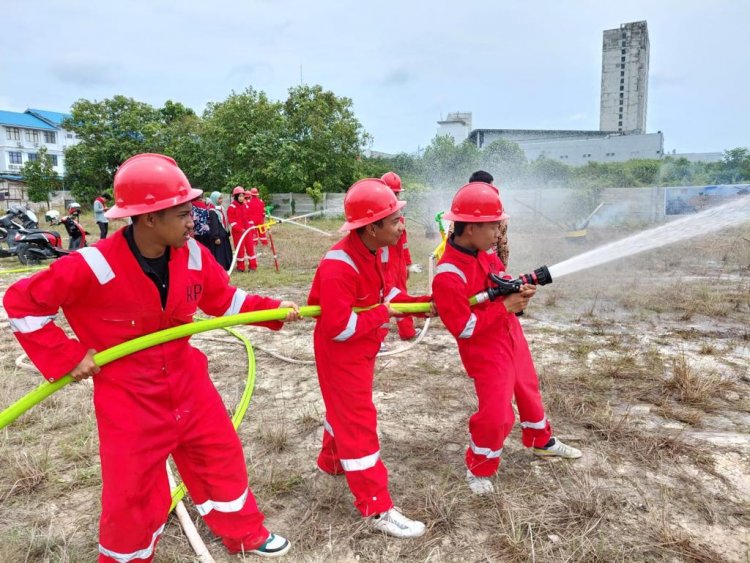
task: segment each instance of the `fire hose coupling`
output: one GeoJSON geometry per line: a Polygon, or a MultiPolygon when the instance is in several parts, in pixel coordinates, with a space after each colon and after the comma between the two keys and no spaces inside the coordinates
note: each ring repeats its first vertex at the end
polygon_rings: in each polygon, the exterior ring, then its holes
{"type": "Polygon", "coordinates": [[[489,278],[496,285],[476,295],[476,302],[481,303],[488,300],[493,301],[498,297],[520,292],[523,285],[527,284],[532,285],[546,285],[552,283],[552,277],[547,266],[542,266],[531,273],[520,275],[518,278],[511,280],[504,279],[495,274],[489,274],[489,278]]]}

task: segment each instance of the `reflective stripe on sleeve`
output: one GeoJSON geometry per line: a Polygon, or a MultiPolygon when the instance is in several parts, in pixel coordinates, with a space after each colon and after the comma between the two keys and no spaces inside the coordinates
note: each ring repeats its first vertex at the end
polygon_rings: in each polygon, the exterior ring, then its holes
{"type": "Polygon", "coordinates": [[[231,501],[220,501],[208,500],[195,506],[198,512],[202,517],[208,514],[213,510],[223,513],[231,513],[240,511],[245,504],[248,497],[248,491],[247,487],[240,497],[231,501]]]}
{"type": "Polygon", "coordinates": [[[388,303],[400,293],[400,289],[393,287],[386,296],[384,300],[384,302],[388,303]]]}
{"type": "Polygon", "coordinates": [[[324,419],[323,426],[326,432],[328,432],[333,438],[334,434],[332,427],[328,421],[326,420],[328,419],[324,419]]]}
{"type": "Polygon", "coordinates": [[[11,326],[13,332],[25,333],[29,333],[37,331],[50,322],[53,321],[56,315],[50,316],[29,316],[18,318],[9,318],[8,320],[11,326]]]}
{"type": "Polygon", "coordinates": [[[360,458],[352,459],[340,459],[340,462],[345,471],[362,471],[374,467],[380,456],[380,451],[378,450],[377,452],[360,458]]]}
{"type": "Polygon", "coordinates": [[[202,268],[202,259],[201,250],[198,242],[191,238],[189,238],[187,244],[189,250],[188,269],[191,270],[195,270],[200,271],[202,268]]]}
{"type": "Polygon", "coordinates": [[[356,313],[352,312],[351,311],[350,316],[345,329],[332,340],[340,342],[345,341],[351,337],[355,332],[358,318],[356,313]]]}
{"type": "Polygon", "coordinates": [[[381,262],[384,263],[388,263],[389,259],[389,246],[388,248],[387,246],[382,248],[381,255],[381,262]]]}
{"type": "Polygon", "coordinates": [[[156,541],[165,529],[164,523],[153,535],[149,547],[130,553],[123,553],[115,552],[106,548],[99,544],[98,549],[100,554],[111,558],[120,563],[126,563],[133,560],[140,559],[149,559],[153,554],[156,541]]]}
{"type": "Polygon", "coordinates": [[[464,328],[457,338],[465,339],[470,338],[473,334],[476,324],[476,315],[472,312],[464,328]]]}
{"type": "Polygon", "coordinates": [[[223,316],[228,316],[238,314],[241,312],[241,308],[247,296],[247,294],[243,289],[237,288],[232,298],[231,304],[223,316]]]}
{"type": "Polygon", "coordinates": [[[351,266],[355,271],[355,272],[360,273],[355,263],[351,257],[345,251],[341,250],[330,250],[324,256],[323,260],[336,260],[344,262],[351,266]]]}
{"type": "Polygon", "coordinates": [[[103,285],[115,278],[115,275],[107,261],[99,249],[92,247],[85,247],[77,251],[82,256],[91,269],[101,285],[103,285]]]}
{"type": "Polygon", "coordinates": [[[521,422],[521,428],[529,428],[534,429],[541,430],[546,428],[547,422],[546,416],[544,416],[541,421],[537,422],[521,422]]]}
{"type": "Polygon", "coordinates": [[[482,447],[478,447],[471,439],[470,444],[470,448],[473,453],[477,455],[481,455],[486,457],[489,459],[500,458],[502,453],[503,447],[498,450],[491,450],[490,448],[482,447]]]}
{"type": "Polygon", "coordinates": [[[462,279],[464,283],[468,283],[465,274],[458,267],[453,264],[449,263],[442,263],[436,268],[435,275],[436,276],[442,273],[453,273],[458,275],[462,279]]]}

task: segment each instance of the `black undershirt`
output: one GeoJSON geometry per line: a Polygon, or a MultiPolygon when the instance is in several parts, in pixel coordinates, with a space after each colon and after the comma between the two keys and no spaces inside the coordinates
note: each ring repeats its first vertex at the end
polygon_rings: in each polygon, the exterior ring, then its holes
{"type": "Polygon", "coordinates": [[[160,257],[154,258],[147,258],[142,255],[135,242],[133,231],[133,225],[129,225],[125,230],[124,235],[132,252],[146,276],[150,278],[155,284],[160,295],[162,309],[164,309],[167,301],[169,282],[169,271],[170,247],[167,247],[165,251],[160,257]]]}

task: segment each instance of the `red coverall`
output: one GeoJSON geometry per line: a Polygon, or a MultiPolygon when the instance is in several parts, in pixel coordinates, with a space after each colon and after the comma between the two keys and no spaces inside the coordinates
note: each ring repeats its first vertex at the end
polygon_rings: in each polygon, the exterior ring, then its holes
{"type": "Polygon", "coordinates": [[[376,355],[388,331],[389,315],[385,302],[427,302],[430,296],[410,297],[396,288],[386,289],[379,253],[373,253],[364,245],[357,232],[353,231],[327,251],[316,272],[308,300],[309,305],[320,305],[322,310],[314,331],[314,347],[319,382],[326,409],[322,447],[317,464],[323,471],[333,474],[345,473],[348,484],[355,498],[355,505],[364,517],[390,510],[394,506],[388,490],[387,470],[381,459],[377,430],[377,412],[371,398],[376,355]],[[369,310],[356,313],[351,308],[379,305],[369,310]]]}
{"type": "MultiPolygon", "coordinates": [[[[407,290],[407,269],[412,263],[408,242],[407,233],[405,229],[395,245],[383,248],[381,258],[386,271],[387,285],[395,287],[405,293],[407,290]]],[[[413,320],[411,316],[405,316],[397,319],[397,324],[399,335],[402,340],[408,340],[412,338],[416,335],[413,320]]],[[[401,222],[404,223],[405,219],[401,216],[401,222]]]]}
{"type": "MultiPolygon", "coordinates": [[[[247,204],[249,212],[249,218],[256,225],[261,225],[265,223],[265,203],[258,197],[252,196],[249,200],[247,204]]],[[[267,237],[264,231],[260,233],[258,229],[253,232],[256,241],[259,240],[264,245],[268,245],[267,237]]]]}
{"type": "Polygon", "coordinates": [[[246,260],[249,260],[249,269],[253,270],[257,269],[257,263],[255,251],[254,235],[252,231],[246,235],[239,250],[237,246],[242,235],[253,224],[249,217],[247,205],[233,200],[228,207],[227,212],[227,217],[230,227],[233,241],[237,255],[237,267],[238,271],[245,271],[246,267],[246,260]]]}
{"type": "Polygon", "coordinates": [[[467,299],[491,286],[488,276],[490,272],[504,274],[504,267],[493,251],[473,253],[467,250],[455,248],[450,240],[436,270],[432,288],[434,301],[442,321],[457,340],[460,357],[469,376],[474,380],[479,406],[469,420],[470,445],[466,452],[466,465],[474,475],[484,477],[494,475],[499,465],[503,444],[515,421],[512,403],[514,393],[521,421],[523,444],[527,447],[543,447],[550,439],[552,431],[544,412],[537,376],[529,348],[517,316],[507,311],[501,299],[471,307],[467,299]]]}
{"type": "MultiPolygon", "coordinates": [[[[199,513],[230,550],[252,549],[262,544],[269,535],[248,484],[247,472],[241,444],[219,395],[208,376],[207,357],[184,338],[134,353],[103,367],[94,378],[94,404],[98,426],[103,487],[100,529],[99,561],[150,561],[166,520],[171,500],[165,462],[171,453],[199,513]]],[[[207,249],[192,239],[182,248],[171,248],[167,305],[163,310],[156,284],[145,275],[120,229],[115,235],[52,263],[49,269],[11,285],[3,299],[13,332],[33,362],[49,381],[57,380],[78,365],[89,348],[100,351],[142,335],[190,322],[197,308],[215,316],[279,307],[279,301],[245,293],[228,285],[228,276],[207,249]],[[78,339],[69,338],[53,321],[60,307],[78,339]]],[[[277,330],[283,323],[271,321],[264,325],[277,330]]]]}

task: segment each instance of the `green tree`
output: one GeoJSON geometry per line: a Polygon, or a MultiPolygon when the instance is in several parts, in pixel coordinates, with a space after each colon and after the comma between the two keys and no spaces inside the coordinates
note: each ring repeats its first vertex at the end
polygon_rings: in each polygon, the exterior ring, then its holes
{"type": "Polygon", "coordinates": [[[54,170],[51,160],[48,155],[46,147],[41,147],[35,160],[29,160],[22,166],[21,173],[24,181],[27,185],[27,191],[29,198],[32,202],[46,202],[49,209],[49,199],[50,193],[59,190],[61,185],[60,179],[54,170]]]}
{"type": "Polygon", "coordinates": [[[466,183],[471,173],[477,169],[479,164],[479,151],[473,143],[467,140],[457,145],[451,136],[436,136],[426,149],[422,159],[423,177],[427,184],[434,188],[455,190],[466,183]]]}
{"type": "Polygon", "coordinates": [[[304,191],[305,187],[318,182],[325,191],[344,191],[357,179],[358,161],[363,148],[369,139],[353,112],[351,99],[337,96],[331,91],[324,91],[320,85],[302,85],[290,89],[283,106],[285,150],[281,152],[278,164],[281,168],[293,170],[292,178],[293,184],[287,187],[285,191],[304,191]]]}
{"type": "Polygon", "coordinates": [[[498,183],[515,182],[520,180],[525,175],[527,162],[525,154],[518,144],[513,142],[502,139],[498,139],[485,147],[481,152],[479,167],[485,169],[493,175],[498,183]]]}
{"type": "MultiPolygon", "coordinates": [[[[250,87],[240,93],[232,92],[225,101],[214,103],[209,103],[204,114],[200,134],[190,148],[203,160],[194,163],[200,169],[197,175],[214,183],[213,187],[228,190],[237,185],[247,187],[258,184],[266,185],[271,192],[289,191],[288,180],[295,175],[295,168],[285,169],[277,164],[280,160],[289,158],[290,147],[282,139],[284,129],[280,103],[269,100],[266,94],[250,87]]],[[[303,186],[297,191],[303,191],[303,186]]]]}
{"type": "Polygon", "coordinates": [[[550,159],[542,156],[530,164],[530,176],[532,181],[540,182],[547,186],[553,186],[566,185],[569,181],[572,175],[571,167],[556,160],[550,159]]]}
{"type": "Polygon", "coordinates": [[[100,102],[84,100],[79,100],[73,104],[70,118],[63,122],[62,127],[75,132],[80,142],[66,150],[66,180],[74,196],[81,201],[90,201],[111,187],[114,173],[121,163],[132,155],[143,152],[158,152],[164,148],[159,135],[161,129],[162,117],[159,111],[148,104],[123,96],[118,95],[100,102]]]}

